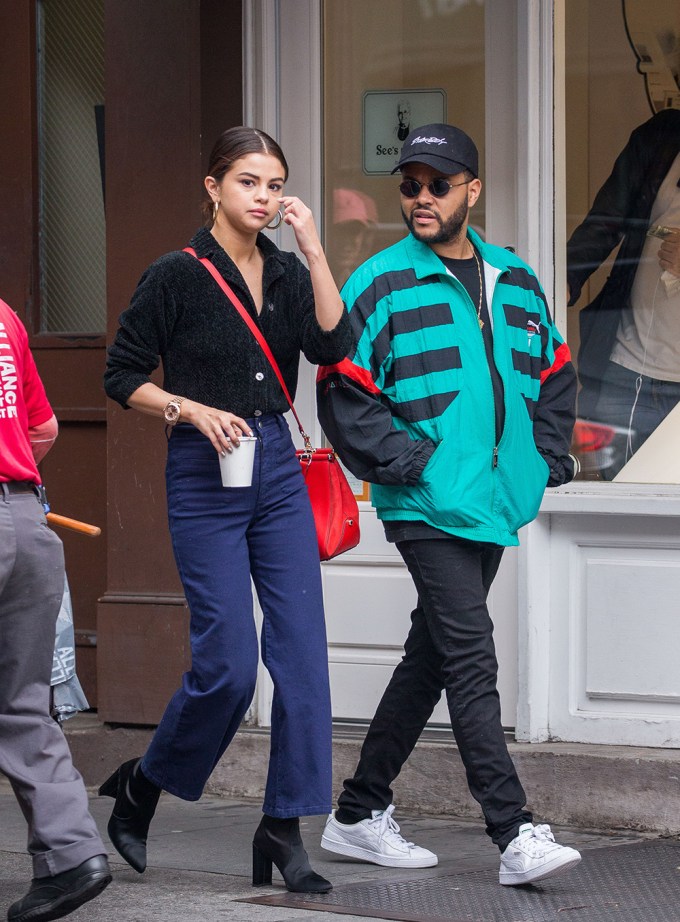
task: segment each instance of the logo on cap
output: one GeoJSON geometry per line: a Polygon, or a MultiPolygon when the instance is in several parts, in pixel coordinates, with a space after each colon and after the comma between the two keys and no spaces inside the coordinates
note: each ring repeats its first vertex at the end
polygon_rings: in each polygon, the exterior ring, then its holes
{"type": "Polygon", "coordinates": [[[447,143],[445,138],[438,138],[434,136],[426,137],[416,136],[411,142],[411,146],[412,146],[418,143],[431,144],[445,145],[447,143]]]}

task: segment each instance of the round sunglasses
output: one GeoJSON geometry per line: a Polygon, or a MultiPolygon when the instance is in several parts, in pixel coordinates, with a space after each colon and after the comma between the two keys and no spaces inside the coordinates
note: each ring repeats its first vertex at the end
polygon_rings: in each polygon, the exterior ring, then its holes
{"type": "Polygon", "coordinates": [[[405,180],[399,185],[399,189],[402,195],[407,198],[414,198],[418,196],[424,185],[434,197],[440,198],[446,196],[451,188],[469,184],[470,180],[459,183],[453,184],[442,178],[436,178],[429,183],[424,184],[412,179],[405,180]]]}

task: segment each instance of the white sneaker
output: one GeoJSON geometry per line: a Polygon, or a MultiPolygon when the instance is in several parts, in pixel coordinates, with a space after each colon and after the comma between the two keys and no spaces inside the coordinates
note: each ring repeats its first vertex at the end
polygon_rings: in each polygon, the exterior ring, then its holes
{"type": "Polygon", "coordinates": [[[384,811],[372,811],[372,818],[363,820],[354,824],[342,824],[336,821],[332,813],[327,820],[320,846],[326,850],[388,867],[415,868],[425,868],[437,865],[438,859],[434,853],[405,840],[399,833],[399,826],[392,817],[395,805],[391,805],[384,811]]]}
{"type": "Polygon", "coordinates": [[[559,845],[555,841],[549,825],[543,824],[537,826],[527,823],[521,826],[518,834],[509,844],[502,854],[499,875],[499,883],[505,885],[520,885],[535,882],[567,871],[579,863],[581,859],[580,853],[575,849],[559,845]]]}

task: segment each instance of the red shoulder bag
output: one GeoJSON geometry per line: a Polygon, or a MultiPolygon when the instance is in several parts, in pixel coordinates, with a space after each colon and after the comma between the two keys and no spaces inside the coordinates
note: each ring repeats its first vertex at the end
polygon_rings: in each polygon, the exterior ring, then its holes
{"type": "Polygon", "coordinates": [[[298,416],[276,360],[260,330],[238,298],[209,259],[200,259],[192,248],[185,248],[185,252],[195,257],[210,273],[246,324],[262,349],[274,371],[285,395],[304,441],[305,448],[296,452],[308,490],[315,522],[320,561],[329,560],[353,548],[359,543],[360,537],[358,505],[334,451],[329,448],[314,448],[298,416]]]}

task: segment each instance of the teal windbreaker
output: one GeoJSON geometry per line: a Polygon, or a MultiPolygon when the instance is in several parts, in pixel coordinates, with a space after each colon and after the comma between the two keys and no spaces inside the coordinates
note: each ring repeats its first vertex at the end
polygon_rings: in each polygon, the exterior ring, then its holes
{"type": "Polygon", "coordinates": [[[372,483],[371,498],[380,519],[398,521],[418,520],[458,537],[504,545],[518,544],[517,530],[536,516],[546,487],[569,481],[574,472],[569,452],[577,384],[568,349],[553,323],[543,291],[531,268],[509,251],[485,243],[470,229],[467,234],[481,255],[493,335],[493,355],[504,389],[504,427],[496,439],[493,387],[476,309],[463,285],[447,269],[433,250],[410,235],[367,261],[349,278],[342,291],[356,340],[353,350],[342,363],[319,369],[317,393],[320,422],[342,460],[355,475],[372,483]]]}

